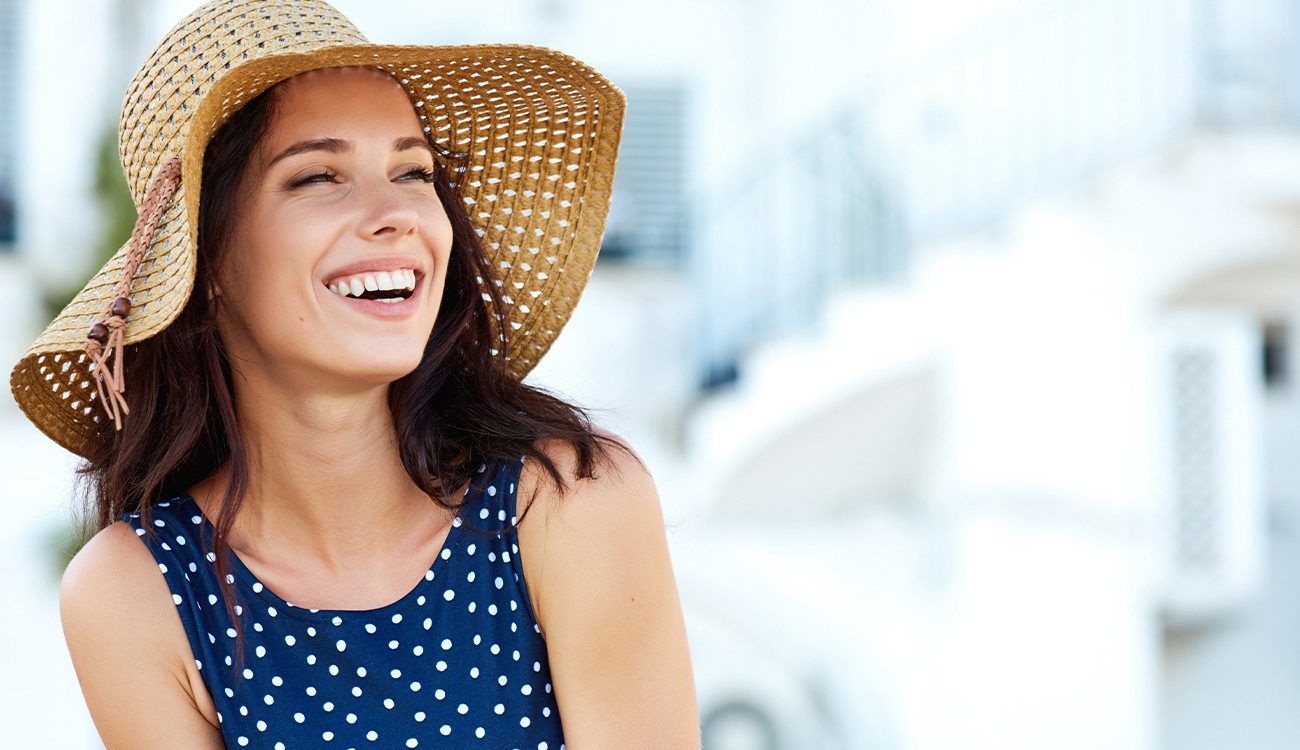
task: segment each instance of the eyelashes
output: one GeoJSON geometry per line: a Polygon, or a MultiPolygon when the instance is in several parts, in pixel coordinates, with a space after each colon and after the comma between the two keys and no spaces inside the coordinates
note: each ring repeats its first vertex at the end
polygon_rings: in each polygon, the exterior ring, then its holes
{"type": "MultiPolygon", "coordinates": [[[[335,171],[327,170],[302,177],[290,183],[289,188],[295,188],[314,183],[332,182],[337,175],[335,171]]],[[[438,178],[435,172],[421,167],[412,169],[404,173],[403,177],[412,176],[419,182],[432,183],[438,178]]]]}

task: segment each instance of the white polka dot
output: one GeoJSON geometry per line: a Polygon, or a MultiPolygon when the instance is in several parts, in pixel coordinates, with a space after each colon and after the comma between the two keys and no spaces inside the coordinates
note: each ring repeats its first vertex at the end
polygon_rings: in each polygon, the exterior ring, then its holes
{"type": "Polygon", "coordinates": [[[450,726],[443,724],[440,729],[441,734],[445,736],[450,735],[452,730],[450,726]]]}
{"type": "Polygon", "coordinates": [[[258,657],[261,658],[265,656],[266,650],[264,646],[260,645],[256,647],[255,652],[258,657]]]}
{"type": "Polygon", "coordinates": [[[444,650],[448,650],[452,648],[452,643],[450,639],[444,639],[441,644],[441,646],[444,650]]]}
{"type": "Polygon", "coordinates": [[[458,713],[462,714],[466,714],[469,710],[467,704],[461,703],[458,707],[458,713]]]}
{"type": "Polygon", "coordinates": [[[367,672],[364,666],[362,666],[357,668],[356,672],[359,677],[366,677],[367,672]]]}
{"type": "Polygon", "coordinates": [[[317,694],[317,690],[314,686],[310,686],[306,688],[306,694],[313,697],[317,694]]]}
{"type": "Polygon", "coordinates": [[[356,697],[361,697],[363,690],[358,686],[354,686],[352,689],[352,694],[356,697]]]}
{"type": "Polygon", "coordinates": [[[293,718],[296,722],[301,724],[305,722],[305,715],[299,712],[300,713],[295,713],[293,718]]]}
{"type": "Polygon", "coordinates": [[[284,639],[286,644],[291,647],[295,645],[297,639],[292,635],[286,635],[284,639]]]}
{"type": "Polygon", "coordinates": [[[416,645],[412,650],[413,654],[418,657],[423,654],[424,649],[422,645],[416,645]]]}
{"type": "Polygon", "coordinates": [[[339,626],[342,624],[342,620],[340,617],[336,616],[332,618],[332,622],[335,626],[339,626]]]}
{"type": "Polygon", "coordinates": [[[399,613],[392,616],[391,621],[395,624],[402,622],[402,615],[399,613]]]}
{"type": "Polygon", "coordinates": [[[237,739],[237,743],[241,746],[247,746],[249,742],[248,738],[240,735],[237,739]]]}
{"type": "Polygon", "coordinates": [[[421,688],[421,683],[415,681],[410,684],[410,690],[414,692],[418,692],[421,688]]]}
{"type": "Polygon", "coordinates": [[[494,707],[494,712],[499,715],[504,714],[505,709],[503,704],[498,703],[494,707]]]}
{"type": "Polygon", "coordinates": [[[422,722],[426,719],[426,715],[424,711],[419,711],[414,714],[414,719],[418,722],[422,722]]]}
{"type": "Polygon", "coordinates": [[[482,739],[485,735],[485,731],[483,727],[477,727],[475,733],[476,737],[482,739]]]}
{"type": "Polygon", "coordinates": [[[520,726],[525,727],[529,726],[530,720],[526,715],[520,719],[520,726]]]}
{"type": "Polygon", "coordinates": [[[418,741],[414,738],[409,738],[406,742],[406,747],[410,748],[414,748],[418,746],[418,741]]]}
{"type": "Polygon", "coordinates": [[[339,652],[345,651],[347,646],[345,640],[339,639],[336,644],[336,647],[339,652]]]}
{"type": "Polygon", "coordinates": [[[326,731],[322,733],[322,738],[326,741],[331,741],[334,737],[334,733],[330,731],[326,731]]]}
{"type": "Polygon", "coordinates": [[[264,698],[264,702],[268,705],[272,705],[274,702],[274,698],[270,694],[266,694],[264,698]]]}
{"type": "Polygon", "coordinates": [[[355,724],[357,720],[356,714],[352,713],[348,713],[346,717],[347,723],[351,724],[355,724]]]}
{"type": "Polygon", "coordinates": [[[401,674],[400,670],[396,669],[392,669],[390,674],[393,679],[397,679],[400,678],[401,674]]]}
{"type": "Polygon", "coordinates": [[[183,598],[176,594],[172,594],[172,597],[176,605],[181,605],[183,602],[183,598]]]}
{"type": "Polygon", "coordinates": [[[453,589],[447,589],[444,594],[444,599],[447,601],[453,601],[455,593],[453,589]]]}
{"type": "Polygon", "coordinates": [[[367,732],[366,736],[368,740],[373,741],[377,739],[378,735],[373,729],[367,732]]]}
{"type": "Polygon", "coordinates": [[[383,702],[385,707],[391,710],[395,706],[395,702],[390,698],[386,698],[383,702]]]}
{"type": "Polygon", "coordinates": [[[365,626],[365,629],[368,633],[373,634],[375,633],[377,629],[375,625],[371,623],[367,623],[365,626]]]}
{"type": "Polygon", "coordinates": [[[272,684],[277,687],[283,686],[283,679],[277,675],[272,677],[272,684]]]}
{"type": "Polygon", "coordinates": [[[331,712],[334,708],[333,702],[327,701],[322,706],[323,710],[327,712],[331,712]]]}

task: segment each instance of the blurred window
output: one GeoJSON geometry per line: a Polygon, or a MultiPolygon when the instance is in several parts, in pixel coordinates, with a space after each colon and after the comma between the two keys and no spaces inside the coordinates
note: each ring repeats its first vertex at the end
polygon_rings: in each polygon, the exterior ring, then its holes
{"type": "Polygon", "coordinates": [[[622,86],[628,100],[608,224],[600,258],[609,260],[641,261],[678,267],[685,259],[687,213],[684,209],[686,175],[685,150],[686,89],[680,85],[656,83],[622,86]]]}
{"type": "Polygon", "coordinates": [[[17,178],[16,152],[18,95],[17,88],[19,51],[18,16],[18,0],[0,0],[0,252],[11,251],[17,238],[17,214],[16,198],[17,178]]]}

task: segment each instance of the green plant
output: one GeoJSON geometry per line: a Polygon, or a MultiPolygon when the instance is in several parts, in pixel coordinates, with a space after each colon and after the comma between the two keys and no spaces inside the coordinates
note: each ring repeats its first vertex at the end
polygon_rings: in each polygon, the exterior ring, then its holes
{"type": "Polygon", "coordinates": [[[102,130],[95,153],[93,192],[100,210],[101,226],[93,253],[85,273],[78,276],[82,281],[72,286],[47,289],[42,297],[48,317],[53,318],[73,299],[93,272],[99,269],[130,237],[137,215],[119,160],[116,120],[102,130]]]}

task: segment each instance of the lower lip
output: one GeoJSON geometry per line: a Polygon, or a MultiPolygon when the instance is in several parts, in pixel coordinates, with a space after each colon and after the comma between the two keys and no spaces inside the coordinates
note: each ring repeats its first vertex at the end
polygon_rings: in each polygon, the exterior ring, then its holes
{"type": "Polygon", "coordinates": [[[390,303],[377,300],[343,296],[335,293],[326,288],[325,293],[351,308],[374,317],[391,320],[408,318],[413,315],[418,305],[417,296],[421,290],[422,278],[417,276],[416,286],[410,296],[398,302],[390,303]]]}

